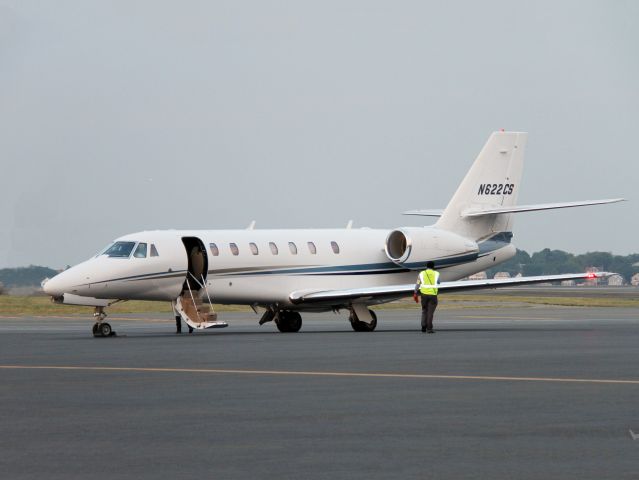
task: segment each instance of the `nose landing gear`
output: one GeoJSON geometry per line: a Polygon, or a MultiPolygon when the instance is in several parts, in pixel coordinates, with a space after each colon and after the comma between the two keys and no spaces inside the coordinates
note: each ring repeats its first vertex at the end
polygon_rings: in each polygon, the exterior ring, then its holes
{"type": "Polygon", "coordinates": [[[111,325],[103,320],[108,316],[104,311],[104,307],[96,306],[93,315],[97,322],[93,325],[92,332],[94,337],[105,337],[114,336],[117,334],[112,329],[111,325]]]}

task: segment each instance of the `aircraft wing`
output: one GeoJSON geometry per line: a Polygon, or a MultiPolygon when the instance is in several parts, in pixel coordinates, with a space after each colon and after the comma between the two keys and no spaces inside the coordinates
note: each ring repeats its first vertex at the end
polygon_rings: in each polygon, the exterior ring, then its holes
{"type": "MultiPolygon", "coordinates": [[[[298,305],[308,304],[344,305],[355,301],[377,303],[393,300],[412,295],[414,291],[415,284],[410,284],[359,288],[353,289],[317,291],[294,291],[289,296],[291,302],[298,305]]],[[[440,293],[516,286],[570,280],[606,278],[614,273],[598,272],[596,273],[580,273],[534,276],[502,279],[464,280],[439,283],[438,288],[440,293]]]]}

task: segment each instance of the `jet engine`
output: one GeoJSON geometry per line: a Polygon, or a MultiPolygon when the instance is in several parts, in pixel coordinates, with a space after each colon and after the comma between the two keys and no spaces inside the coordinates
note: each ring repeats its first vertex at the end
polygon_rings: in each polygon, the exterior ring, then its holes
{"type": "Polygon", "coordinates": [[[420,267],[429,260],[434,261],[465,255],[477,255],[479,251],[477,243],[454,233],[433,228],[409,228],[394,229],[387,237],[385,245],[385,252],[389,259],[399,265],[410,268],[420,267]]]}

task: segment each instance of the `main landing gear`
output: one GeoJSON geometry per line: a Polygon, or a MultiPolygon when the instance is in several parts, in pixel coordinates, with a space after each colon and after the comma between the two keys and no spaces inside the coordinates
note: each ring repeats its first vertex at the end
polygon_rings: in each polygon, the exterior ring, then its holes
{"type": "MultiPolygon", "coordinates": [[[[266,308],[266,310],[259,321],[259,325],[274,321],[279,331],[285,333],[297,332],[301,329],[302,323],[302,318],[299,312],[287,310],[278,310],[276,306],[266,308]]],[[[351,306],[349,319],[352,329],[357,332],[371,332],[375,330],[377,325],[377,316],[375,312],[369,309],[364,305],[357,305],[351,306]]]]}
{"type": "Polygon", "coordinates": [[[274,320],[279,331],[285,333],[289,333],[298,332],[302,325],[302,319],[301,315],[297,312],[293,311],[280,311],[278,315],[276,315],[274,320]]]}
{"type": "Polygon", "coordinates": [[[97,322],[93,325],[92,332],[94,337],[107,337],[116,335],[112,328],[110,324],[104,321],[107,315],[104,311],[104,307],[95,307],[94,316],[97,322]]]}
{"type": "Polygon", "coordinates": [[[262,325],[267,322],[274,321],[279,331],[285,333],[292,333],[297,332],[301,329],[302,323],[302,318],[300,314],[294,311],[278,310],[270,306],[264,313],[260,319],[259,324],[262,325]]]}
{"type": "Polygon", "coordinates": [[[357,332],[370,332],[374,331],[377,325],[377,317],[374,311],[368,309],[371,319],[369,323],[359,319],[354,309],[350,313],[349,320],[351,324],[352,329],[357,332]]]}

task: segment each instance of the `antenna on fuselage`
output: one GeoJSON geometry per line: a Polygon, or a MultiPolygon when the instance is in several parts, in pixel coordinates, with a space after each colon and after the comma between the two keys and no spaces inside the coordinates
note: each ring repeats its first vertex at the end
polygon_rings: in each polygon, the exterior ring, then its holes
{"type": "Polygon", "coordinates": [[[351,229],[353,224],[353,220],[351,220],[353,219],[349,220],[347,224],[346,229],[351,229]]]}
{"type": "Polygon", "coordinates": [[[247,228],[247,230],[254,230],[256,223],[256,221],[254,220],[252,221],[251,222],[247,228]]]}

